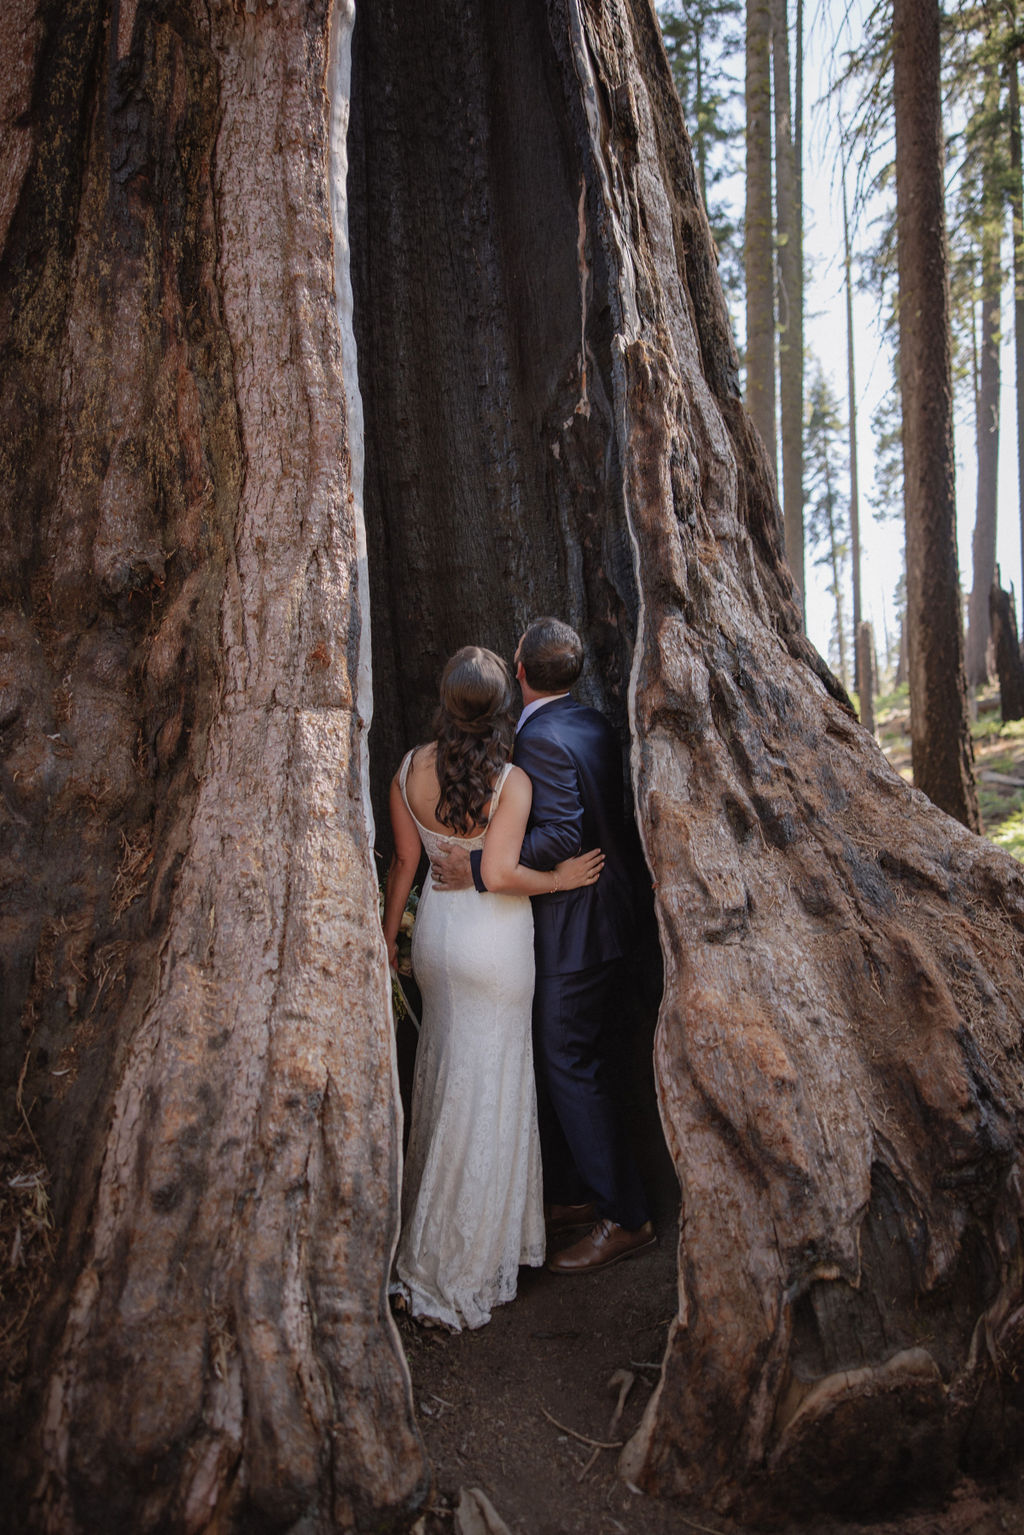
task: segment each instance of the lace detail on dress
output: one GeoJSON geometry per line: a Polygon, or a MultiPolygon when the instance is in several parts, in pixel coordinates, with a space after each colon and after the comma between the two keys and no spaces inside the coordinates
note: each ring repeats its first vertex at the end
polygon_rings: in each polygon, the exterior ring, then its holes
{"type": "MultiPolygon", "coordinates": [[[[427,1315],[455,1328],[483,1326],[495,1306],[515,1297],[519,1264],[541,1265],[545,1249],[540,1158],[532,1052],[531,1016],[534,975],[532,916],[529,897],[433,890],[426,879],[414,929],[411,957],[423,1004],[403,1190],[403,1228],[396,1258],[397,1287],[406,1297],[413,1315],[427,1315]]],[[[422,826],[408,805],[405,787],[411,752],[400,766],[399,785],[428,855],[446,846],[483,847],[485,832],[471,838],[442,835],[422,826]]],[[[488,820],[493,815],[510,768],[505,766],[494,788],[488,820]]]]}

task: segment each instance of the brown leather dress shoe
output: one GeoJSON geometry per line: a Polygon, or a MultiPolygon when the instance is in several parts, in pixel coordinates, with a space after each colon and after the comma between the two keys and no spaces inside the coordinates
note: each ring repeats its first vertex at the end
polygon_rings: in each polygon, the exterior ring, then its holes
{"type": "Polygon", "coordinates": [[[556,1236],[567,1231],[591,1227],[598,1218],[597,1207],[591,1202],[576,1204],[551,1204],[545,1207],[545,1220],[546,1228],[548,1236],[556,1236]]]}
{"type": "Polygon", "coordinates": [[[549,1271],[556,1273],[581,1273],[600,1269],[637,1254],[655,1245],[656,1237],[650,1220],[636,1230],[628,1230],[609,1219],[605,1218],[598,1221],[585,1237],[551,1257],[546,1265],[549,1271]]]}

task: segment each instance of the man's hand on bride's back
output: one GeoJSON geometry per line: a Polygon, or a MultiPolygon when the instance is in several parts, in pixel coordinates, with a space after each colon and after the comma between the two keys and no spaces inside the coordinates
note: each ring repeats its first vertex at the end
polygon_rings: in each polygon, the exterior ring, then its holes
{"type": "Polygon", "coordinates": [[[470,888],[473,884],[472,872],[469,853],[463,848],[454,848],[444,852],[438,852],[431,861],[432,887],[436,890],[452,891],[470,888]]]}
{"type": "Polygon", "coordinates": [[[595,849],[563,861],[556,865],[554,872],[557,878],[557,888],[564,890],[571,890],[596,883],[605,862],[604,853],[599,849],[595,849]]]}

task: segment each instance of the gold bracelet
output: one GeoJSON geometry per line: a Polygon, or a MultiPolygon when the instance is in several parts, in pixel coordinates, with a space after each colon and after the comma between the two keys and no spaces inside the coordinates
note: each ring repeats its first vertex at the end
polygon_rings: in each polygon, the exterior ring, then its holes
{"type": "Polygon", "coordinates": [[[554,881],[552,889],[549,893],[557,893],[560,889],[559,881],[557,871],[553,871],[554,881]]]}

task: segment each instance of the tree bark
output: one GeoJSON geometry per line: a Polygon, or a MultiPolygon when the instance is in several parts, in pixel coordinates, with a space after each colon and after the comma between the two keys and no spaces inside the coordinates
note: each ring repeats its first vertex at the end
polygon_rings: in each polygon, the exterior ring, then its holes
{"type": "MultiPolygon", "coordinates": [[[[348,93],[346,13],[298,4],[194,11],[141,2],[105,39],[101,11],[65,8],[40,22],[27,163],[0,268],[5,336],[5,522],[4,879],[21,897],[3,929],[6,1010],[31,1029],[21,1099],[52,1170],[59,1240],[20,1406],[22,1488],[43,1489],[21,1521],[29,1529],[308,1530],[385,1527],[425,1493],[425,1470],[385,1293],[396,1222],[397,1125],[386,972],[366,815],[363,503],[366,515],[377,722],[370,771],[379,795],[434,699],[434,667],[462,636],[506,648],[523,617],[551,605],[579,625],[589,654],[582,690],[620,723],[656,896],[666,980],[655,1049],[663,1123],[684,1199],[678,1306],[661,1378],[622,1469],[650,1491],[702,1498],[748,1517],[930,1497],[960,1466],[978,1474],[1019,1452],[1024,1315],[1020,1263],[1024,878],[1018,864],[957,825],[891,771],[800,628],[767,451],[738,400],[737,361],[680,111],[651,10],[642,0],[481,0],[459,9],[376,0],[359,14],[348,93]]],[[[6,1044],[9,1123],[25,1056],[6,1044]]]]}
{"type": "MultiPolygon", "coordinates": [[[[775,146],[779,288],[779,394],[782,466],[783,512],[787,558],[803,604],[805,589],[804,556],[804,379],[801,180],[797,159],[798,134],[791,107],[788,0],[772,0],[772,52],[775,110],[775,146]]],[[[802,73],[802,58],[796,54],[796,73],[802,73]]]]}
{"type": "Polygon", "coordinates": [[[910,685],[912,760],[915,784],[942,808],[971,828],[979,827],[964,679],[963,640],[956,544],[949,290],[942,173],[943,147],[939,79],[939,10],[934,0],[894,0],[893,27],[901,382],[906,532],[908,673],[910,685]]]}
{"type": "Polygon", "coordinates": [[[1018,491],[1018,518],[1020,525],[1021,571],[1022,590],[1024,590],[1024,157],[1022,153],[1018,62],[1015,56],[1007,62],[1008,87],[1007,110],[1009,122],[1009,199],[1011,212],[1012,262],[1014,278],[1014,346],[1016,401],[1016,428],[1018,491]]]}
{"type": "Polygon", "coordinates": [[[827,462],[825,488],[829,567],[832,577],[832,591],[835,607],[835,629],[839,675],[844,688],[848,688],[850,681],[847,660],[847,629],[843,600],[843,562],[842,541],[836,519],[836,493],[831,484],[831,465],[827,462]]]}
{"type": "MultiPolygon", "coordinates": [[[[850,494],[850,540],[852,587],[852,623],[855,645],[854,687],[860,697],[866,690],[870,700],[871,680],[866,683],[861,671],[861,649],[859,637],[862,620],[862,595],[857,424],[857,407],[854,340],[852,258],[846,187],[845,143],[842,150],[841,185],[843,208],[844,271],[847,340],[847,384],[850,494]]],[[[867,729],[874,729],[863,714],[863,699],[861,718],[867,729]]]]}
{"type": "Polygon", "coordinates": [[[774,224],[772,177],[771,45],[771,0],[747,0],[746,65],[746,203],[744,233],[744,255],[746,306],[746,405],[765,445],[777,483],[777,430],[776,409],[774,224]]]}
{"type": "Polygon", "coordinates": [[[1012,593],[1005,591],[1000,585],[997,566],[997,576],[990,593],[990,620],[996,671],[999,683],[1001,715],[1003,722],[1024,718],[1024,659],[1018,639],[1015,609],[1012,593]]]}
{"type": "MultiPolygon", "coordinates": [[[[1002,187],[996,179],[999,173],[990,152],[983,152],[982,181],[983,213],[980,260],[981,278],[981,340],[976,412],[977,486],[975,523],[972,538],[972,586],[969,599],[965,665],[968,686],[983,686],[989,678],[989,599],[995,576],[996,558],[1000,393],[1001,304],[1003,276],[1001,254],[1003,223],[1002,187]]],[[[998,75],[990,70],[985,117],[989,121],[997,114],[999,85],[998,75]]]]}
{"type": "Polygon", "coordinates": [[[279,4],[272,8],[78,4],[20,17],[34,43],[23,171],[2,255],[5,536],[3,541],[5,884],[18,893],[3,922],[7,1114],[18,1079],[50,1168],[59,1245],[20,1412],[36,1416],[36,1431],[21,1436],[22,1529],[343,1528],[412,1505],[427,1484],[406,1370],[384,1289],[397,1223],[398,1139],[386,975],[367,825],[359,542],[344,340],[335,307],[330,200],[345,184],[330,174],[324,75],[342,72],[348,27],[341,10],[330,61],[327,5],[279,4]]]}
{"type": "Polygon", "coordinates": [[[863,621],[855,628],[856,658],[856,669],[859,680],[858,687],[861,723],[869,733],[874,734],[875,729],[874,696],[876,689],[876,672],[874,646],[872,627],[869,622],[863,621]]]}

